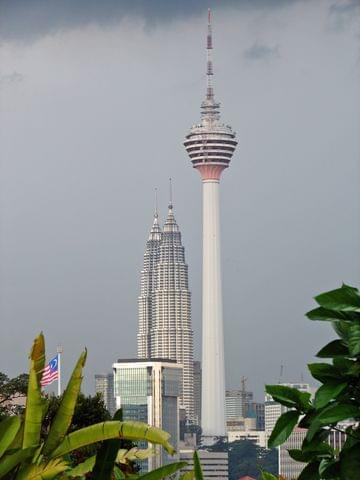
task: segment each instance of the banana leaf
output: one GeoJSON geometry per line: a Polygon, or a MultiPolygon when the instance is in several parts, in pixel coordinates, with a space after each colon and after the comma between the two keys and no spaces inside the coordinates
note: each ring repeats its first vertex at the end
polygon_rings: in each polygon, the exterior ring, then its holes
{"type": "Polygon", "coordinates": [[[21,424],[19,429],[14,439],[9,448],[9,450],[14,450],[22,448],[23,441],[24,425],[24,415],[21,415],[21,417],[19,417],[21,421],[21,424]]]}
{"type": "Polygon", "coordinates": [[[25,461],[32,457],[35,450],[35,447],[25,449],[21,449],[11,454],[3,456],[0,461],[0,478],[4,477],[8,473],[24,461],[25,461]]]}
{"type": "Polygon", "coordinates": [[[122,423],[120,430],[120,436],[125,439],[137,441],[138,440],[143,440],[147,441],[151,443],[158,444],[162,445],[169,454],[172,455],[175,453],[175,449],[169,442],[170,434],[162,430],[155,427],[152,427],[142,422],[132,421],[126,421],[122,423]]]}
{"type": "Polygon", "coordinates": [[[162,445],[171,455],[176,451],[168,441],[170,435],[166,432],[141,422],[130,422],[108,421],[86,427],[71,433],[65,437],[61,444],[50,454],[51,458],[59,457],[79,448],[95,443],[115,438],[121,438],[135,440],[144,440],[153,443],[162,445]]]}
{"type": "Polygon", "coordinates": [[[68,469],[68,463],[61,459],[53,459],[48,462],[40,464],[41,465],[32,464],[19,471],[18,475],[16,476],[16,480],[50,480],[55,478],[58,474],[63,472],[68,469]]]}
{"type": "Polygon", "coordinates": [[[45,363],[45,341],[42,331],[34,341],[30,355],[30,359],[34,362],[34,368],[37,375],[37,380],[40,387],[41,379],[45,363]]]}
{"type": "MultiPolygon", "coordinates": [[[[92,472],[94,480],[111,480],[115,462],[118,452],[121,447],[121,439],[115,438],[116,439],[105,440],[102,444],[96,455],[96,461],[92,472]]],[[[113,420],[118,421],[122,421],[122,411],[120,408],[115,414],[113,420]]]]}
{"type": "Polygon", "coordinates": [[[20,418],[16,416],[12,416],[4,419],[0,424],[0,459],[2,456],[13,442],[21,426],[21,422],[20,418]]]}
{"type": "Polygon", "coordinates": [[[145,449],[141,449],[137,447],[134,447],[129,450],[125,449],[120,449],[117,454],[116,461],[118,463],[122,463],[124,464],[129,462],[130,461],[142,460],[147,459],[152,456],[156,454],[153,448],[151,447],[145,449]]]}
{"type": "Polygon", "coordinates": [[[199,457],[197,451],[195,450],[193,455],[194,471],[195,479],[198,480],[204,480],[202,469],[199,457]]]}
{"type": "Polygon", "coordinates": [[[187,462],[175,462],[163,466],[157,469],[151,471],[145,474],[138,477],[139,480],[159,480],[164,478],[173,474],[179,470],[187,466],[187,462]]]}
{"type": "Polygon", "coordinates": [[[194,480],[195,476],[195,474],[193,470],[189,470],[191,471],[187,471],[180,476],[179,479],[180,480],[194,480]]]}
{"type": "Polygon", "coordinates": [[[95,464],[96,459],[96,455],[90,457],[83,462],[79,464],[75,467],[71,469],[66,471],[66,476],[70,478],[79,477],[91,472],[95,464]]]}
{"type": "Polygon", "coordinates": [[[82,379],[82,370],[86,361],[87,352],[86,349],[80,356],[68,384],[61,401],[60,405],[50,428],[49,433],[45,442],[43,453],[46,455],[50,454],[63,440],[71,423],[80,390],[82,379]]]}
{"type": "Polygon", "coordinates": [[[121,480],[125,479],[125,474],[121,471],[119,467],[115,465],[114,470],[114,479],[117,480],[121,480]]]}
{"type": "Polygon", "coordinates": [[[30,355],[30,370],[26,404],[24,428],[23,441],[23,448],[26,448],[40,444],[40,432],[43,415],[47,404],[46,400],[42,396],[40,382],[45,359],[44,340],[42,333],[35,339],[30,355]]]}

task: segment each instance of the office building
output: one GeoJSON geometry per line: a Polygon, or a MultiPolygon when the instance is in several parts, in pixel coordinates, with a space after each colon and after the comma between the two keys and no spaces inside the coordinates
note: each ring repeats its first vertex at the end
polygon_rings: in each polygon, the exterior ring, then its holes
{"type": "Polygon", "coordinates": [[[253,393],[242,390],[236,389],[234,390],[227,390],[225,394],[226,416],[226,420],[235,419],[241,417],[248,417],[249,406],[253,399],[253,393]]]}
{"type": "Polygon", "coordinates": [[[116,410],[114,391],[114,386],[113,373],[106,374],[95,374],[95,392],[100,394],[103,399],[106,408],[109,412],[112,417],[116,410]]]}
{"type": "MultiPolygon", "coordinates": [[[[134,359],[126,360],[120,359],[113,364],[114,376],[114,389],[117,408],[122,408],[124,420],[133,420],[145,422],[152,426],[160,428],[170,433],[172,445],[178,450],[179,436],[179,399],[181,395],[182,381],[182,366],[171,360],[156,359],[146,360],[134,359]]],[[[142,471],[149,471],[177,459],[168,455],[166,451],[158,446],[155,446],[156,455],[143,462],[142,471]]]]}
{"type": "Polygon", "coordinates": [[[247,408],[247,415],[251,417],[255,417],[256,419],[256,430],[263,431],[265,430],[265,407],[264,403],[251,401],[248,405],[247,408]]]}
{"type": "MultiPolygon", "coordinates": [[[[202,468],[204,480],[228,480],[228,452],[215,452],[204,450],[198,450],[198,453],[202,468]]],[[[190,448],[185,450],[180,450],[180,461],[184,461],[188,463],[188,466],[183,469],[184,472],[194,470],[193,457],[193,449],[190,448]]]]}

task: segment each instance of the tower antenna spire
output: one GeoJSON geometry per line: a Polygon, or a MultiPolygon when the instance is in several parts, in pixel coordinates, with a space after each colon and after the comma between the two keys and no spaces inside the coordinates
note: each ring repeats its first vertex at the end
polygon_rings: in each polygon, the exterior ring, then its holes
{"type": "Polygon", "coordinates": [[[156,187],[155,190],[155,208],[154,217],[157,218],[158,218],[158,192],[156,187]]]}
{"type": "Polygon", "coordinates": [[[206,73],[207,79],[206,100],[214,101],[214,94],[212,82],[213,71],[212,52],[213,47],[212,36],[212,28],[211,21],[212,13],[210,7],[208,10],[208,20],[207,43],[207,71],[206,73]]]}
{"type": "Polygon", "coordinates": [[[173,207],[173,194],[172,183],[172,179],[170,176],[169,181],[169,206],[168,204],[169,209],[172,209],[173,207]]]}

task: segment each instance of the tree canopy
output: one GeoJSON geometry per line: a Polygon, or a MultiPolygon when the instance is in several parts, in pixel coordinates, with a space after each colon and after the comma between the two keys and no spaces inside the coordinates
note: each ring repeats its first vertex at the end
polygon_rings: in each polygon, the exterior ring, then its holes
{"type": "Polygon", "coordinates": [[[28,374],[21,374],[14,378],[10,378],[4,373],[0,372],[0,420],[5,417],[11,414],[15,414],[20,413],[23,408],[22,406],[16,405],[16,400],[26,396],[27,389],[28,383],[28,374]]]}
{"type": "Polygon", "coordinates": [[[308,319],[331,323],[338,337],[322,348],[316,355],[323,361],[307,365],[311,374],[321,384],[312,400],[310,393],[301,392],[296,389],[278,385],[267,385],[266,390],[275,400],[289,409],[278,419],[269,439],[269,445],[275,447],[284,443],[289,437],[296,426],[308,430],[300,448],[287,450],[292,460],[307,463],[298,480],[320,480],[324,479],[339,480],[358,480],[360,475],[360,292],[356,288],[343,284],[341,288],[320,294],[314,298],[319,306],[307,313],[308,319]],[[328,441],[329,433],[333,430],[342,433],[346,441],[340,448],[333,448],[328,441]]]}
{"type": "Polygon", "coordinates": [[[276,449],[267,450],[267,449],[260,447],[250,440],[238,440],[230,443],[225,440],[221,439],[217,443],[210,447],[206,447],[207,450],[228,452],[229,480],[237,480],[243,476],[249,475],[257,480],[261,478],[261,469],[274,474],[277,474],[278,470],[278,454],[276,449]]]}

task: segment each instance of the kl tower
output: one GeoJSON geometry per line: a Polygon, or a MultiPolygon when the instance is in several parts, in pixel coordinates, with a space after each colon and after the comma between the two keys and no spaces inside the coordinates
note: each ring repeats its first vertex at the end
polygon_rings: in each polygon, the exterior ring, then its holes
{"type": "Polygon", "coordinates": [[[225,381],[223,319],[221,265],[220,232],[219,191],[221,173],[228,167],[237,144],[234,133],[230,126],[220,123],[220,104],[215,101],[213,85],[212,41],[211,10],[208,14],[207,50],[207,68],[206,73],[207,83],[205,100],[201,103],[201,122],[193,126],[185,140],[184,145],[194,167],[200,173],[203,187],[203,255],[202,306],[202,406],[201,421],[204,439],[204,443],[212,443],[211,437],[225,436],[226,432],[225,417],[225,381]]]}

